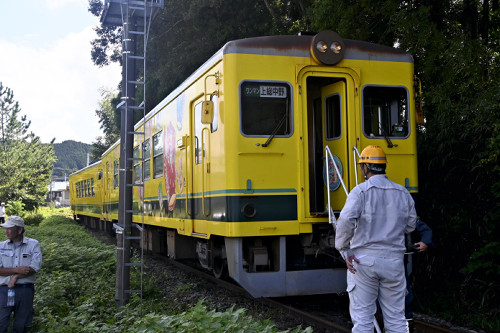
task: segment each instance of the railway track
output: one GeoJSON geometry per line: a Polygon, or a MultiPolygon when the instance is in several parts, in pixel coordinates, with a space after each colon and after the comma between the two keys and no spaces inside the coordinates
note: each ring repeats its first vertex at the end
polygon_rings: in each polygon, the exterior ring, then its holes
{"type": "MultiPolygon", "coordinates": [[[[196,276],[212,284],[230,291],[240,296],[255,302],[259,302],[266,305],[271,308],[290,314],[299,319],[308,326],[312,326],[315,332],[328,333],[347,332],[351,332],[352,325],[348,313],[348,301],[346,296],[330,295],[313,296],[274,298],[266,298],[254,299],[243,289],[237,285],[229,281],[218,279],[211,274],[196,267],[191,263],[172,260],[163,256],[154,256],[155,260],[159,260],[167,262],[180,270],[196,276]]],[[[415,333],[433,333],[470,332],[467,330],[453,330],[419,320],[415,320],[414,325],[415,333]]],[[[90,231],[93,236],[111,245],[114,241],[106,234],[96,231],[90,231]]]]}
{"type": "MultiPolygon", "coordinates": [[[[300,317],[307,323],[315,328],[315,332],[331,333],[342,332],[351,332],[352,327],[347,312],[336,314],[337,311],[329,311],[329,313],[318,311],[310,312],[312,311],[302,309],[286,301],[288,298],[277,299],[269,298],[254,299],[254,300],[263,303],[271,307],[279,309],[293,314],[300,317]]],[[[165,258],[165,260],[170,260],[172,264],[179,268],[187,271],[222,287],[238,293],[244,297],[253,299],[245,290],[231,282],[215,278],[210,274],[195,268],[188,264],[172,260],[165,258]]],[[[414,324],[414,333],[455,333],[461,331],[453,330],[415,319],[414,324]]],[[[313,295],[312,300],[316,299],[313,295]]]]}

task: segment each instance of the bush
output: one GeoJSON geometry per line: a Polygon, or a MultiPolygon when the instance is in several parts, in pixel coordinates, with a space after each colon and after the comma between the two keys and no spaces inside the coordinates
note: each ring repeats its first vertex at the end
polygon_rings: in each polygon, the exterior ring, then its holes
{"type": "Polygon", "coordinates": [[[33,213],[29,213],[23,217],[26,225],[33,226],[37,226],[43,221],[44,217],[43,214],[31,212],[33,213]]]}
{"type": "Polygon", "coordinates": [[[24,219],[25,213],[24,209],[25,205],[20,198],[19,200],[11,201],[6,203],[6,215],[9,216],[14,216],[12,215],[23,217],[24,219]]]}

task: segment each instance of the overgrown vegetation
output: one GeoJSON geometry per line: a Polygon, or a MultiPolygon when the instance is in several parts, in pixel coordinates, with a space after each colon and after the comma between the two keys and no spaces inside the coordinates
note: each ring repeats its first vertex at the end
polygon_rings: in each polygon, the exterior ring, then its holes
{"type": "MultiPolygon", "coordinates": [[[[168,295],[162,295],[156,287],[152,278],[145,275],[143,287],[144,295],[142,308],[138,296],[133,296],[127,307],[115,308],[115,284],[116,252],[114,246],[105,245],[90,235],[72,220],[66,217],[53,215],[44,219],[39,226],[27,225],[26,236],[39,240],[43,255],[43,267],[38,276],[35,297],[35,312],[34,325],[30,331],[39,333],[44,332],[58,333],[79,332],[241,332],[278,332],[270,321],[259,322],[247,315],[243,309],[230,308],[223,312],[211,310],[201,301],[194,307],[182,313],[175,313],[169,305],[168,295]]],[[[289,332],[300,333],[310,333],[311,329],[297,328],[289,332]]],[[[131,285],[138,284],[139,276],[132,274],[131,285]]]]}

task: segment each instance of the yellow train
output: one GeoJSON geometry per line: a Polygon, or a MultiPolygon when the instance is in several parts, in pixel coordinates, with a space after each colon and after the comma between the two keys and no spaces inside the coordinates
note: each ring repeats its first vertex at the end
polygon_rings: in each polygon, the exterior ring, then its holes
{"type": "MultiPolygon", "coordinates": [[[[134,209],[144,209],[145,239],[144,245],[148,250],[164,253],[175,259],[195,258],[218,277],[226,273],[255,297],[266,297],[345,292],[346,267],[333,247],[334,237],[327,213],[339,213],[345,202],[347,192],[363,180],[356,170],[356,152],[371,144],[380,145],[388,156],[388,178],[405,186],[412,192],[418,191],[416,148],[416,117],[413,60],[411,55],[398,49],[359,41],[343,39],[331,30],[315,35],[256,37],[229,42],[154,108],[136,128],[147,135],[135,135],[134,156],[143,159],[134,163],[134,181],[140,183],[144,178],[144,188],[134,188],[134,209]],[[326,151],[331,151],[331,158],[326,159],[326,151]]],[[[119,142],[102,155],[102,160],[70,176],[71,202],[75,217],[104,230],[118,220],[119,142]]],[[[134,223],[142,223],[143,215],[133,215],[134,223]]]]}

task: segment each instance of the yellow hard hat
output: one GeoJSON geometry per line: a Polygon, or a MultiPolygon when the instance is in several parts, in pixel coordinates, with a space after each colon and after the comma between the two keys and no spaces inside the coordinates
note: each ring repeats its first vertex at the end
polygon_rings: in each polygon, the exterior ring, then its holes
{"type": "Polygon", "coordinates": [[[359,160],[359,163],[381,164],[386,164],[387,162],[386,156],[384,152],[381,147],[374,145],[369,145],[361,152],[359,160]]]}

